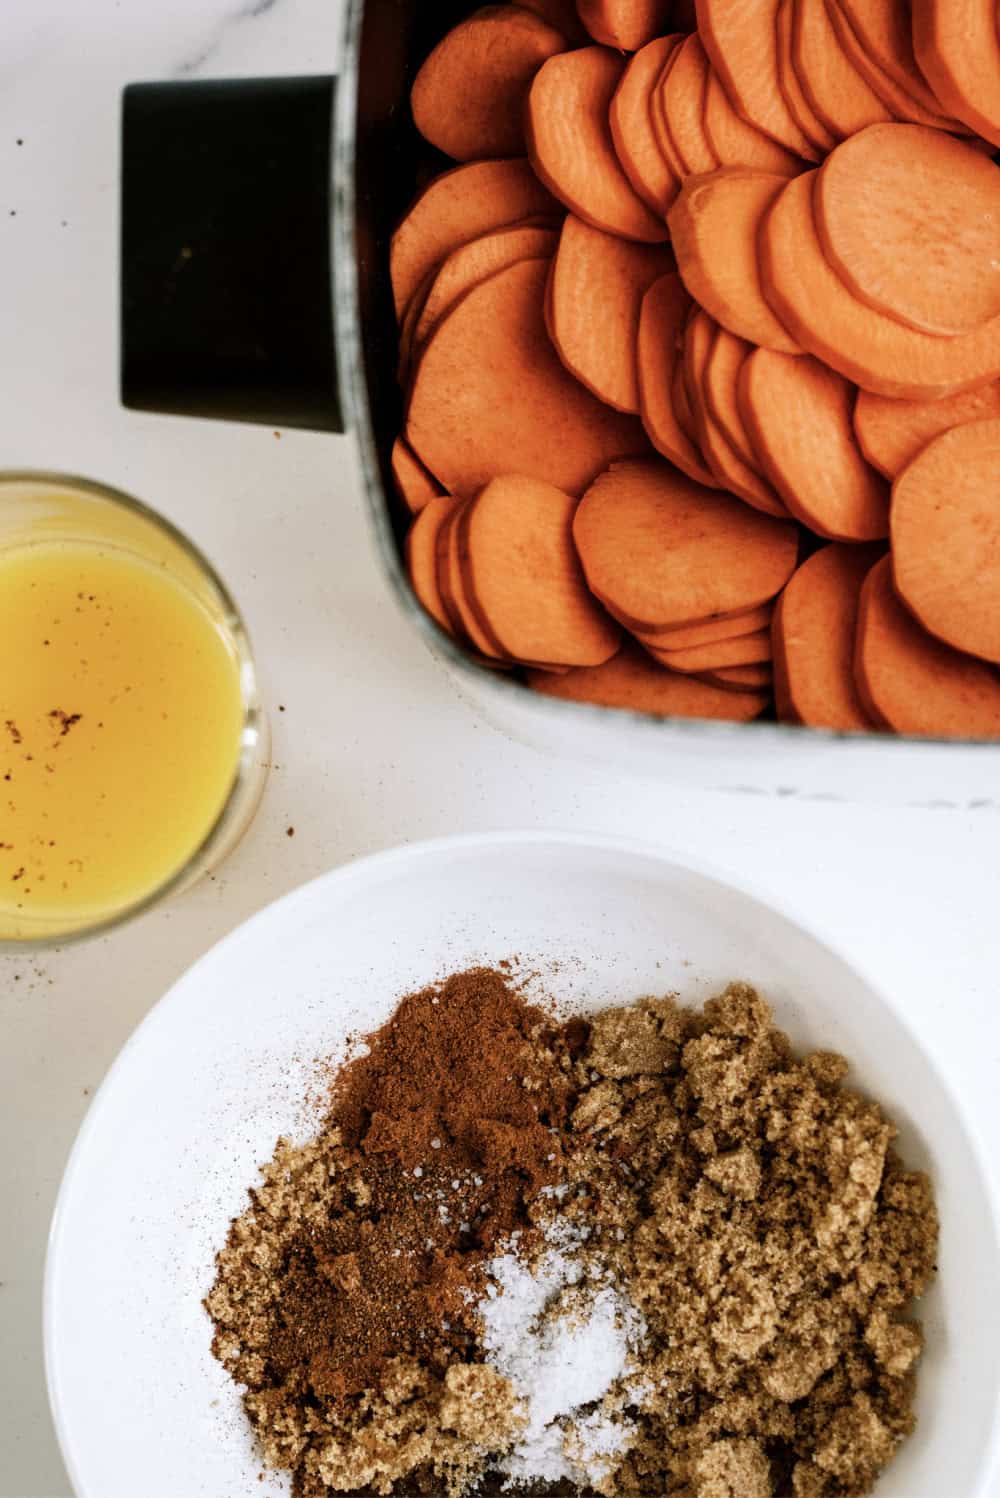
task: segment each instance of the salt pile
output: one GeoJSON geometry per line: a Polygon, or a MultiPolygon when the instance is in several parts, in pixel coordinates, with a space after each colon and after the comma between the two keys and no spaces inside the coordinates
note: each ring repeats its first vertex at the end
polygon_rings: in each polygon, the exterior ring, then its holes
{"type": "Polygon", "coordinates": [[[488,1364],[509,1379],[523,1406],[526,1424],[518,1442],[499,1464],[509,1484],[570,1479],[581,1484],[606,1472],[630,1444],[633,1423],[615,1408],[622,1400],[604,1400],[615,1385],[637,1370],[635,1357],[646,1331],[642,1317],[613,1285],[587,1277],[578,1258],[558,1247],[546,1251],[532,1269],[511,1252],[495,1258],[489,1266],[490,1285],[477,1307],[483,1323],[483,1344],[488,1364]]]}

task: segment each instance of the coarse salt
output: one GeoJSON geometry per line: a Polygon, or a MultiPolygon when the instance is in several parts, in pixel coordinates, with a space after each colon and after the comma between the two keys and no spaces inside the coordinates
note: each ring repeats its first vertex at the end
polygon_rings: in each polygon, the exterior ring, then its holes
{"type": "Polygon", "coordinates": [[[583,1235],[580,1229],[568,1234],[564,1222],[550,1234],[561,1241],[544,1253],[532,1269],[511,1252],[496,1257],[488,1267],[489,1282],[477,1308],[483,1324],[483,1345],[487,1362],[509,1379],[522,1405],[527,1425],[513,1448],[498,1464],[508,1484],[568,1479],[582,1483],[598,1475],[629,1444],[630,1422],[600,1407],[610,1388],[630,1372],[645,1329],[642,1316],[610,1282],[591,1280],[572,1250],[583,1235]]]}

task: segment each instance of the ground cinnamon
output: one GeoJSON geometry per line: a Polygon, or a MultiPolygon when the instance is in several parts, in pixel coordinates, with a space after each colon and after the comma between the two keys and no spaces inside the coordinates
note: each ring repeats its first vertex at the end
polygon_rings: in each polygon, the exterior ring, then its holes
{"type": "Polygon", "coordinates": [[[564,1173],[561,1135],[568,1115],[569,1087],[549,1048],[567,1046],[545,1013],[522,1002],[497,972],[478,968],[404,999],[386,1026],[368,1038],[369,1052],[344,1068],[336,1080],[323,1136],[330,1175],[324,1186],[325,1216],[304,1222],[286,1245],[280,1317],[270,1331],[258,1386],[300,1378],[310,1398],[341,1399],[381,1385],[386,1359],[413,1356],[440,1372],[466,1353],[474,1332],[466,1291],[478,1266],[511,1232],[529,1230],[525,1204],[564,1173]]]}

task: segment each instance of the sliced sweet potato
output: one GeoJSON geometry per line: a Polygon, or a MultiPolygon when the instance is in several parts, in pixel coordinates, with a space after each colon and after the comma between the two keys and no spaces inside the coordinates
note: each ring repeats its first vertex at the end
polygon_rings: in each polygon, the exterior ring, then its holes
{"type": "Polygon", "coordinates": [[[707,467],[690,431],[682,422],[675,382],[683,389],[681,342],[691,303],[690,298],[677,274],[669,274],[662,277],[649,288],[642,302],[637,343],[637,356],[640,410],[646,432],[654,447],[691,478],[707,487],[716,487],[716,480],[707,467]]]}
{"type": "Polygon", "coordinates": [[[515,0],[521,7],[530,11],[542,18],[563,35],[575,46],[587,43],[589,38],[579,19],[576,7],[575,0],[515,0]]]}
{"type": "Polygon", "coordinates": [[[527,683],[533,690],[561,699],[624,709],[661,717],[699,718],[746,722],[761,715],[770,698],[766,692],[736,692],[700,681],[695,677],[672,672],[660,666],[637,647],[627,644],[610,660],[600,667],[576,669],[555,677],[539,672],[527,672],[527,683]]]}
{"type": "Polygon", "coordinates": [[[993,145],[1000,146],[1000,44],[994,0],[912,0],[913,43],[916,62],[943,108],[993,145]]]}
{"type": "Polygon", "coordinates": [[[538,15],[512,3],[486,6],[450,29],[421,65],[411,90],[411,108],[415,125],[425,139],[452,158],[464,162],[478,159],[523,156],[525,150],[523,117],[528,90],[539,67],[550,57],[568,49],[567,39],[538,15]]]}
{"type": "Polygon", "coordinates": [[[434,276],[415,318],[410,336],[411,353],[416,352],[445,313],[469,290],[497,271],[524,259],[549,257],[554,254],[559,241],[558,232],[553,229],[513,225],[470,241],[447,256],[434,276]]]}
{"type": "Polygon", "coordinates": [[[458,538],[458,524],[465,504],[459,502],[450,509],[437,531],[435,552],[437,589],[448,623],[449,632],[461,643],[474,649],[487,658],[502,659],[502,652],[498,644],[482,629],[469,604],[459,563],[458,538]]]}
{"type": "MultiPolygon", "coordinates": [[[[684,351],[682,347],[675,367],[672,379],[672,392],[675,416],[678,425],[704,463],[699,433],[688,396],[688,382],[684,351]]],[[[706,464],[705,470],[708,476],[707,487],[718,487],[718,481],[706,464]]],[[[691,474],[699,482],[707,482],[699,478],[697,474],[691,474]]],[[[695,309],[692,303],[692,314],[695,309]]]]}
{"type": "Polygon", "coordinates": [[[963,424],[935,438],[898,476],[893,486],[891,531],[894,580],[897,592],[927,631],[956,649],[995,662],[1000,662],[1000,417],[963,424]]]}
{"type": "Polygon", "coordinates": [[[770,628],[772,604],[765,604],[757,608],[719,616],[685,625],[634,633],[641,643],[650,645],[657,649],[683,649],[732,639],[770,628]]]}
{"type": "Polygon", "coordinates": [[[927,633],[897,597],[892,580],[892,558],[886,557],[869,572],[861,591],[855,654],[855,675],[860,696],[870,716],[903,734],[941,738],[1000,739],[1000,672],[989,663],[961,653],[927,633]]]}
{"type": "Polygon", "coordinates": [[[777,54],[778,84],[786,107],[799,128],[812,146],[811,160],[821,160],[836,144],[836,139],[816,115],[803,90],[792,58],[793,0],[779,0],[775,21],[775,30],[777,54]]]}
{"type": "Polygon", "coordinates": [[[450,496],[441,496],[430,500],[416,516],[407,534],[405,546],[405,557],[408,574],[415,595],[424,609],[437,624],[448,633],[453,633],[451,621],[441,596],[437,578],[437,539],[443,523],[457,505],[450,496]]]}
{"type": "Polygon", "coordinates": [[[577,0],[577,10],[584,27],[595,42],[624,51],[635,52],[667,30],[673,7],[672,0],[577,0]]]}
{"type": "Polygon", "coordinates": [[[864,391],[859,391],[854,412],[854,424],[860,447],[867,461],[893,480],[933,438],[965,422],[1000,417],[1000,380],[988,385],[940,400],[911,401],[891,399],[864,391]]]}
{"type": "Polygon", "coordinates": [[[667,35],[650,42],[634,55],[627,64],[611,101],[609,119],[612,139],[619,162],[632,187],[653,213],[662,218],[679,191],[680,181],[661,151],[653,128],[651,98],[655,86],[666,64],[681,43],[680,35],[667,35]]]}
{"type": "Polygon", "coordinates": [[[920,125],[898,123],[870,126],[843,143],[825,160],[814,185],[814,210],[817,232],[827,259],[856,298],[884,314],[921,331],[946,336],[967,333],[1000,314],[1000,168],[963,141],[920,125]]]}
{"type": "Polygon", "coordinates": [[[760,464],[739,410],[738,397],[738,382],[743,363],[753,350],[753,346],[717,324],[702,369],[702,392],[708,414],[721,430],[732,448],[747,467],[762,477],[760,464]]]}
{"type": "Polygon", "coordinates": [[[759,513],[731,496],[707,490],[667,464],[647,460],[615,463],[588,488],[574,519],[574,538],[590,588],[628,628],[648,629],[703,619],[713,614],[757,608],[775,596],[794,569],[798,544],[796,527],[759,513]]]}
{"type": "Polygon", "coordinates": [[[434,179],[413,204],[391,237],[390,270],[397,318],[401,317],[409,300],[422,281],[452,250],[476,237],[532,215],[558,212],[557,204],[538,179],[526,158],[481,162],[455,167],[434,179]]]}
{"type": "Polygon", "coordinates": [[[778,600],[772,625],[775,694],[779,719],[827,729],[863,731],[873,724],[859,697],[854,678],[854,650],[860,591],[865,578],[882,553],[881,547],[832,544],[821,548],[799,567],[778,600]]]}
{"type": "Polygon", "coordinates": [[[592,46],[554,56],[539,69],[530,89],[526,116],[529,157],[539,178],[574,214],[599,228],[637,241],[657,243],[668,238],[664,221],[653,214],[631,186],[617,159],[609,125],[609,106],[625,68],[624,59],[604,47],[592,46]]]}
{"type": "Polygon", "coordinates": [[[766,475],[793,515],[819,535],[839,541],[868,541],[886,536],[889,528],[889,491],[885,479],[866,463],[857,445],[852,420],[855,390],[844,378],[814,358],[789,356],[758,348],[745,362],[740,375],[739,398],[742,415],[766,475]]]}
{"type": "Polygon", "coordinates": [[[589,593],[572,538],[572,522],[577,500],[548,484],[512,474],[493,479],[463,510],[457,524],[460,566],[467,582],[469,603],[488,637],[496,641],[506,656],[524,662],[540,661],[569,666],[600,665],[619,649],[622,631],[589,593]]]}
{"type": "Polygon", "coordinates": [[[708,61],[697,33],[691,33],[683,42],[661,82],[661,104],[669,133],[686,175],[714,170],[719,164],[705,134],[703,123],[705,94],[709,69],[708,61]]]}
{"type": "Polygon", "coordinates": [[[790,151],[810,160],[815,150],[790,115],[778,85],[775,19],[779,0],[697,0],[698,30],[705,49],[737,112],[746,120],[790,151]]]}
{"type": "Polygon", "coordinates": [[[803,168],[802,159],[747,122],[736,112],[715,70],[709,64],[704,101],[703,124],[706,141],[716,160],[722,166],[737,165],[753,167],[788,177],[795,175],[803,168]]]}
{"type": "Polygon", "coordinates": [[[402,316],[399,326],[397,372],[397,382],[404,387],[408,384],[412,360],[414,331],[436,273],[432,270],[422,281],[410,297],[402,316]]]}
{"type": "Polygon", "coordinates": [[[676,269],[670,247],[638,244],[598,230],[572,215],[567,215],[549,278],[548,331],[565,366],[590,390],[603,401],[621,411],[639,412],[637,350],[640,310],[645,293],[657,278],[676,269]]]}
{"type": "Polygon", "coordinates": [[[994,319],[972,332],[953,338],[935,337],[904,326],[857,301],[826,261],[815,229],[812,206],[813,172],[791,180],[776,200],[763,225],[759,245],[762,284],[769,303],[802,347],[863,388],[887,396],[914,399],[937,399],[987,383],[1000,375],[1000,319],[994,319]]]}
{"type": "Polygon", "coordinates": [[[763,298],[759,277],[756,244],[761,222],[788,179],[749,168],[730,167],[687,179],[667,217],[680,275],[689,293],[718,323],[748,341],[789,353],[798,353],[798,346],[763,298]]]}
{"type": "Polygon", "coordinates": [[[650,94],[650,121],[654,137],[666,163],[680,185],[687,173],[687,168],[680,156],[672,136],[664,104],[664,93],[667,80],[680,54],[680,43],[664,61],[659,77],[650,94]]]}
{"type": "Polygon", "coordinates": [[[755,690],[763,691],[771,689],[773,682],[773,670],[770,662],[720,668],[716,671],[701,673],[699,679],[732,691],[755,690]]]}
{"type": "Polygon", "coordinates": [[[859,50],[895,82],[916,105],[932,117],[920,122],[931,124],[936,116],[942,128],[955,129],[960,123],[942,115],[940,102],[928,84],[914,56],[912,20],[910,0],[836,0],[836,4],[859,42],[859,50]]]}
{"type": "Polygon", "coordinates": [[[819,121],[839,141],[872,124],[888,121],[891,117],[885,106],[854,67],[839,41],[827,11],[825,0],[792,0],[792,28],[791,43],[792,63],[806,98],[819,121]]]}
{"type": "Polygon", "coordinates": [[[771,631],[766,629],[749,634],[707,644],[680,649],[666,648],[646,644],[646,648],[660,663],[683,673],[697,674],[709,670],[768,662],[772,659],[771,631]]]}
{"type": "Polygon", "coordinates": [[[717,324],[701,309],[697,309],[689,320],[685,336],[684,365],[688,397],[694,419],[699,445],[705,459],[720,485],[764,513],[788,520],[788,511],[766,479],[743,461],[728,440],[709,410],[704,391],[706,365],[717,324]]]}
{"type": "Polygon", "coordinates": [[[839,42],[850,61],[893,117],[899,120],[967,134],[967,127],[944,115],[925,81],[918,74],[912,52],[912,38],[908,3],[897,4],[895,0],[862,0],[861,11],[880,12],[890,18],[888,24],[895,32],[898,18],[913,69],[914,91],[899,80],[899,74],[905,69],[887,70],[856,30],[841,0],[826,0],[828,13],[839,42]]]}
{"type": "Polygon", "coordinates": [[[394,443],[391,455],[391,469],[398,495],[410,513],[417,514],[434,498],[444,494],[442,487],[411,450],[403,437],[398,437],[394,443]]]}
{"type": "Polygon", "coordinates": [[[423,346],[415,368],[406,417],[406,436],[410,446],[450,492],[468,498],[494,477],[512,470],[545,480],[570,493],[579,493],[613,458],[643,450],[647,447],[639,422],[600,403],[564,369],[548,339],[543,322],[548,261],[532,259],[509,266],[472,289],[442,318],[423,346]]]}

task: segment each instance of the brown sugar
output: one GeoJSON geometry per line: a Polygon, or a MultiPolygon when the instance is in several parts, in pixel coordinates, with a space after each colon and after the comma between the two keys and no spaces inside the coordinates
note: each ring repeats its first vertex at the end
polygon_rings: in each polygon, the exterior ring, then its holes
{"type": "Polygon", "coordinates": [[[574,1275],[611,1287],[640,1331],[640,1351],[603,1398],[548,1433],[570,1451],[599,1429],[604,1456],[587,1471],[594,1490],[608,1498],[861,1498],[913,1428],[913,1390],[923,1336],[909,1313],[933,1274],[938,1226],[929,1181],[904,1167],[893,1151],[894,1128],[875,1103],[846,1087],[847,1062],[826,1052],[797,1058],[758,994],[738,983],[697,1011],[654,998],[561,1026],[520,999],[504,974],[478,970],[408,998],[336,1082],[329,1119],[317,1139],[299,1149],[281,1141],[247,1212],[233,1223],[207,1306],[215,1324],[214,1352],[246,1389],[244,1404],[268,1463],[293,1471],[298,1498],[329,1498],[330,1493],[485,1494],[530,1424],[530,1393],[516,1356],[498,1357],[476,1306],[495,1293],[494,1254],[515,1254],[533,1274],[553,1243],[570,1244],[574,1275]]]}

